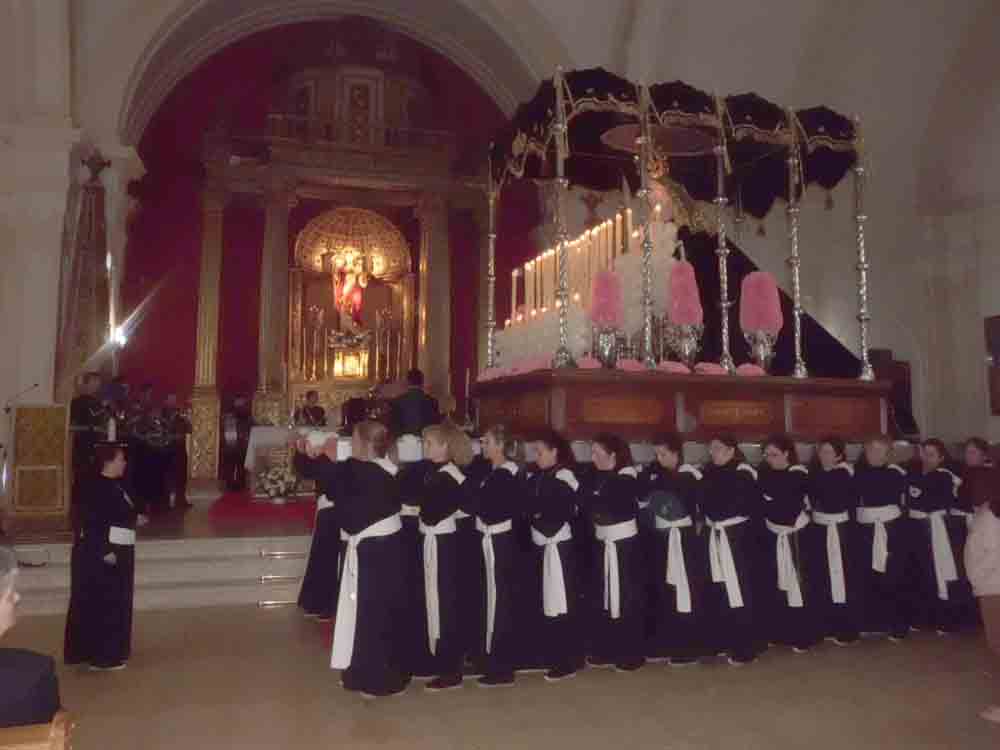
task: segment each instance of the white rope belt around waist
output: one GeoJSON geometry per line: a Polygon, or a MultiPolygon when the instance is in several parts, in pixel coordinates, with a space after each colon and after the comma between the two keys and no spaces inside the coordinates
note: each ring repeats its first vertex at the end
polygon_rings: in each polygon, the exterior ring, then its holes
{"type": "Polygon", "coordinates": [[[927,513],[913,509],[909,509],[909,518],[929,521],[934,567],[939,600],[949,600],[948,584],[958,580],[957,567],[950,539],[945,522],[947,511],[943,509],[927,513]]]}
{"type": "Polygon", "coordinates": [[[416,506],[404,504],[401,506],[400,515],[404,517],[419,517],[420,508],[416,506]]]}
{"type": "Polygon", "coordinates": [[[604,610],[609,612],[612,619],[619,619],[621,615],[621,586],[619,562],[617,548],[617,542],[636,536],[638,532],[638,525],[636,519],[609,525],[595,525],[595,535],[598,541],[603,542],[603,558],[604,592],[603,602],[604,610]]]}
{"type": "Polygon", "coordinates": [[[492,646],[495,620],[497,592],[496,593],[495,553],[492,536],[509,532],[513,529],[512,521],[508,520],[497,524],[487,525],[480,518],[476,518],[476,528],[482,535],[481,542],[486,575],[486,591],[487,601],[485,649],[488,654],[492,652],[492,646]]]}
{"type": "Polygon", "coordinates": [[[792,525],[784,525],[775,523],[769,520],[765,521],[767,528],[776,535],[776,547],[777,581],[778,588],[786,593],[788,605],[793,608],[802,608],[804,605],[799,577],[791,547],[791,535],[798,532],[809,523],[809,515],[803,510],[792,525]]]}
{"type": "Polygon", "coordinates": [[[420,532],[424,535],[423,542],[423,556],[427,622],[428,628],[428,642],[431,653],[436,654],[437,645],[441,635],[440,614],[440,606],[438,584],[438,553],[437,536],[457,532],[456,517],[454,513],[434,526],[428,526],[421,521],[419,527],[420,532]]]}
{"type": "Polygon", "coordinates": [[[115,526],[111,526],[109,529],[108,541],[112,544],[123,546],[134,546],[136,541],[136,533],[133,529],[115,526]]]}
{"type": "Polygon", "coordinates": [[[692,609],[690,586],[685,563],[681,529],[693,527],[693,519],[689,516],[677,520],[669,521],[659,516],[655,516],[655,527],[659,530],[668,530],[666,573],[666,584],[674,586],[676,593],[677,611],[681,613],[690,613],[692,609]]]}
{"type": "Polygon", "coordinates": [[[403,525],[398,514],[394,514],[371,525],[356,534],[350,534],[341,530],[341,539],[347,543],[334,627],[331,667],[337,669],[347,669],[352,661],[357,619],[359,580],[359,568],[358,545],[366,539],[390,536],[400,531],[403,525]]]}
{"type": "Polygon", "coordinates": [[[845,604],[847,600],[846,591],[846,580],[843,561],[843,554],[839,526],[849,521],[850,516],[847,511],[831,514],[814,511],[812,515],[814,523],[826,527],[826,546],[832,601],[837,604],[845,604]]]}
{"type": "Polygon", "coordinates": [[[532,527],[531,534],[533,542],[536,546],[544,547],[542,573],[543,610],[546,617],[557,617],[568,613],[568,604],[564,573],[561,557],[558,547],[559,543],[572,540],[572,532],[569,524],[565,522],[553,536],[546,536],[532,527]]]}
{"type": "Polygon", "coordinates": [[[974,515],[972,512],[967,511],[956,508],[953,508],[948,511],[949,516],[953,517],[964,518],[967,528],[971,527],[971,525],[974,515]]]}
{"type": "Polygon", "coordinates": [[[898,505],[886,505],[873,507],[859,507],[857,511],[857,519],[861,524],[874,526],[872,554],[872,570],[885,574],[889,555],[887,530],[885,524],[900,518],[902,513],[898,505]]]}
{"type": "Polygon", "coordinates": [[[711,577],[714,583],[725,583],[728,601],[730,608],[740,608],[744,606],[738,572],[736,569],[728,536],[727,528],[747,521],[748,517],[738,516],[720,521],[713,521],[707,518],[707,523],[710,528],[709,550],[711,577]]]}

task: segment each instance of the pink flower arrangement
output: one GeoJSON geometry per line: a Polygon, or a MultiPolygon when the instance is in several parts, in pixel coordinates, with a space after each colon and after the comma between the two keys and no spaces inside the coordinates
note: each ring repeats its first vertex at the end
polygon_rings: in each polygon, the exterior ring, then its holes
{"type": "Polygon", "coordinates": [[[601,362],[595,358],[589,356],[585,356],[577,360],[577,367],[580,369],[600,369],[602,366],[601,362]]]}
{"type": "Polygon", "coordinates": [[[672,361],[663,361],[658,365],[657,369],[663,372],[673,374],[691,374],[690,368],[686,365],[680,362],[672,361]]]}
{"type": "Polygon", "coordinates": [[[596,326],[603,328],[620,328],[623,320],[623,308],[621,282],[617,275],[610,271],[601,270],[594,277],[592,287],[592,301],[589,316],[592,323],[596,326]]]}
{"type": "Polygon", "coordinates": [[[767,374],[765,370],[758,365],[749,363],[740,364],[736,369],[736,373],[737,375],[750,377],[763,376],[767,374]]]}
{"type": "Polygon", "coordinates": [[[646,369],[645,365],[640,361],[633,359],[619,359],[616,364],[617,369],[629,372],[638,372],[645,371],[646,369]]]}
{"type": "Polygon", "coordinates": [[[777,336],[783,326],[783,322],[777,285],[773,276],[768,272],[755,271],[744,277],[741,287],[740,316],[740,324],[743,332],[762,331],[777,336]]]}
{"type": "Polygon", "coordinates": [[[671,269],[669,278],[670,298],[669,321],[675,325],[702,325],[704,315],[694,268],[688,261],[681,261],[674,264],[671,269]]]}
{"type": "Polygon", "coordinates": [[[726,369],[717,363],[707,362],[701,362],[695,365],[695,372],[699,374],[712,375],[727,375],[728,373],[726,369]]]}

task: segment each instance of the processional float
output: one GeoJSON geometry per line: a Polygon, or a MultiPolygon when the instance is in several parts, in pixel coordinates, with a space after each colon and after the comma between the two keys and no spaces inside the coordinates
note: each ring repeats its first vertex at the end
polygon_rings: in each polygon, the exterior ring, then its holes
{"type": "MultiPolygon", "coordinates": [[[[864,192],[866,173],[860,122],[822,106],[800,109],[781,106],[752,93],[718,97],[680,82],[637,84],[598,68],[556,73],[517,112],[492,146],[490,155],[487,324],[487,367],[480,380],[532,370],[590,365],[607,347],[608,328],[595,325],[594,294],[601,298],[602,275],[618,266],[637,269],[638,284],[623,283],[624,307],[637,310],[641,325],[637,331],[619,331],[619,351],[633,369],[674,371],[670,355],[693,367],[704,322],[693,271],[686,262],[683,238],[714,235],[720,294],[718,300],[707,300],[705,321],[718,324],[718,363],[701,363],[695,370],[715,374],[734,373],[729,265],[728,221],[740,227],[747,215],[763,220],[779,198],[786,203],[794,360],[790,376],[804,380],[809,374],[803,351],[800,263],[800,203],[809,185],[832,191],[849,173],[853,174],[856,251],[849,260],[857,270],[860,381],[874,380],[869,354],[869,292],[865,234],[864,192]],[[501,330],[496,321],[496,283],[497,209],[505,184],[526,178],[550,190],[553,246],[511,273],[511,315],[501,330]],[[602,192],[621,190],[622,204],[617,214],[574,238],[568,235],[564,203],[571,185],[602,192]],[[653,278],[664,253],[676,262],[668,278],[653,278]],[[659,220],[664,201],[669,202],[672,226],[659,220]],[[527,341],[534,342],[532,352],[517,351],[527,341]],[[670,308],[656,301],[661,288],[670,308]],[[550,342],[549,351],[538,351],[539,342],[550,342]]],[[[773,276],[761,274],[744,280],[740,314],[744,336],[759,370],[767,369],[782,320],[773,276]],[[777,307],[777,321],[767,310],[777,307]]]]}

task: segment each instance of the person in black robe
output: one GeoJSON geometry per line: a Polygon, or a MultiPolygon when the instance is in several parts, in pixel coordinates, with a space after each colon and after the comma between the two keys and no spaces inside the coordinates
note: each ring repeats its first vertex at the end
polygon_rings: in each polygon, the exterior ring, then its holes
{"type": "Polygon", "coordinates": [[[423,571],[422,542],[423,538],[419,530],[420,504],[423,500],[424,487],[438,467],[429,460],[423,459],[402,464],[397,479],[400,491],[402,525],[403,561],[401,568],[402,599],[404,606],[401,615],[403,622],[399,638],[400,657],[406,673],[418,678],[429,678],[434,676],[436,665],[428,643],[425,592],[423,571]]]}
{"type": "Polygon", "coordinates": [[[461,566],[470,562],[462,559],[457,520],[466,496],[462,488],[466,477],[457,464],[466,465],[473,459],[468,437],[454,426],[443,424],[425,428],[423,436],[423,455],[434,464],[435,470],[429,473],[423,486],[420,507],[420,531],[422,535],[423,566],[428,637],[428,645],[433,657],[437,676],[425,686],[430,692],[462,687],[464,655],[462,621],[463,612],[478,608],[478,601],[470,602],[461,600],[461,566]]]}
{"type": "Polygon", "coordinates": [[[944,444],[938,439],[927,439],[920,445],[920,469],[909,476],[907,489],[909,573],[910,611],[910,626],[922,629],[932,629],[943,635],[957,628],[954,604],[951,599],[953,585],[958,582],[958,565],[947,526],[948,515],[956,502],[961,481],[957,476],[944,466],[947,456],[944,444]]]}
{"type": "MultiPolygon", "coordinates": [[[[51,657],[22,649],[0,648],[0,727],[8,727],[49,723],[61,706],[54,662],[51,657]]],[[[0,546],[0,638],[15,625],[17,604],[20,598],[16,587],[18,571],[16,557],[12,549],[0,546]]]]}
{"type": "Polygon", "coordinates": [[[121,484],[127,466],[124,444],[99,443],[94,450],[101,469],[85,488],[82,527],[72,552],[72,588],[66,625],[64,658],[66,665],[85,664],[96,670],[115,670],[124,668],[130,656],[133,606],[136,524],[145,521],[121,484]]]}
{"type": "Polygon", "coordinates": [[[442,418],[438,401],[424,391],[424,374],[418,369],[412,369],[406,374],[408,387],[406,392],[392,400],[390,406],[390,416],[393,432],[398,435],[421,435],[426,427],[440,423],[442,418]]]}
{"type": "Polygon", "coordinates": [[[166,476],[167,489],[171,507],[180,508],[189,508],[193,507],[187,498],[187,492],[189,461],[186,438],[192,431],[191,423],[178,406],[176,394],[168,394],[162,413],[164,425],[170,440],[166,476]]]}
{"type": "Polygon", "coordinates": [[[339,590],[341,551],[341,521],[335,509],[338,489],[336,472],[329,467],[337,467],[337,439],[334,435],[322,448],[302,439],[297,442],[293,462],[294,469],[299,478],[316,481],[318,494],[313,534],[308,560],[297,603],[305,615],[326,623],[332,620],[339,590]]]}
{"type": "Polygon", "coordinates": [[[568,442],[554,430],[539,435],[534,444],[536,463],[526,480],[526,513],[530,521],[530,537],[534,552],[527,587],[530,605],[523,609],[526,628],[535,636],[524,640],[533,647],[527,662],[546,666],[545,681],[557,682],[574,676],[584,663],[583,622],[583,602],[580,584],[579,547],[575,540],[573,527],[577,517],[579,484],[573,469],[575,462],[568,442]]]}
{"type": "Polygon", "coordinates": [[[319,403],[319,394],[316,390],[311,390],[306,393],[306,401],[305,405],[296,410],[294,416],[295,425],[310,427],[324,427],[328,424],[325,410],[319,403]]]}
{"type": "Polygon", "coordinates": [[[864,574],[863,555],[858,538],[858,527],[855,520],[857,501],[853,467],[845,461],[845,447],[843,441],[835,437],[826,437],[816,445],[816,461],[810,471],[808,494],[811,506],[813,523],[802,531],[808,567],[817,572],[810,583],[817,621],[821,626],[821,635],[843,647],[859,639],[859,605],[864,574]]]}
{"type": "Polygon", "coordinates": [[[628,445],[618,436],[604,434],[596,437],[592,444],[592,459],[595,471],[581,490],[580,502],[594,529],[594,544],[588,597],[591,623],[589,653],[589,663],[596,667],[613,667],[619,671],[635,671],[643,666],[645,659],[645,643],[646,573],[644,569],[642,544],[638,533],[639,497],[640,488],[628,445]]]}
{"type": "Polygon", "coordinates": [[[796,653],[804,653],[821,641],[820,629],[815,617],[813,582],[817,575],[804,552],[804,532],[810,524],[807,494],[809,477],[808,470],[799,463],[795,446],[787,436],[777,435],[768,439],[764,446],[765,465],[759,470],[758,485],[762,494],[765,526],[768,532],[764,552],[761,557],[762,589],[766,598],[762,603],[765,610],[766,634],[771,642],[792,647],[796,653]]]}
{"type": "Polygon", "coordinates": [[[907,569],[906,522],[902,515],[906,492],[906,472],[899,466],[889,462],[890,441],[887,437],[878,437],[866,443],[864,457],[855,470],[855,484],[858,501],[857,517],[860,525],[858,553],[862,558],[864,572],[860,626],[865,633],[887,633],[892,640],[899,641],[906,637],[909,629],[906,590],[907,569]]]}
{"type": "Polygon", "coordinates": [[[482,437],[483,456],[490,469],[484,477],[473,479],[470,472],[467,483],[476,485],[472,491],[480,560],[480,582],[478,587],[482,594],[482,611],[478,621],[480,629],[477,653],[481,655],[484,675],[478,681],[483,688],[513,685],[515,669],[520,660],[517,598],[521,550],[514,526],[520,512],[519,503],[521,492],[518,466],[512,459],[515,445],[505,425],[493,425],[482,437]]]}
{"type": "Polygon", "coordinates": [[[335,514],[339,521],[341,538],[344,543],[342,571],[337,601],[331,666],[343,670],[342,682],[345,689],[360,692],[364,697],[371,698],[393,695],[404,691],[410,678],[403,673],[398,642],[403,602],[399,572],[403,559],[402,524],[400,518],[400,491],[396,480],[397,466],[387,458],[389,439],[387,428],[377,422],[366,421],[356,425],[352,439],[352,457],[336,463],[307,443],[311,474],[334,500],[334,508],[321,512],[335,514]]]}
{"type": "Polygon", "coordinates": [[[705,609],[705,587],[707,582],[708,562],[703,544],[699,544],[698,484],[703,474],[696,468],[682,462],[682,440],[676,435],[658,435],[653,441],[656,459],[640,476],[641,490],[652,511],[656,540],[655,552],[650,563],[655,592],[651,608],[653,616],[647,653],[653,659],[668,659],[671,665],[693,664],[709,651],[704,633],[705,609]]]}
{"type": "Polygon", "coordinates": [[[762,650],[757,590],[762,539],[760,528],[762,512],[760,491],[757,485],[757,472],[743,460],[733,436],[715,437],[710,444],[711,463],[705,468],[700,494],[707,530],[705,545],[709,560],[710,582],[707,587],[707,612],[713,647],[717,652],[726,652],[730,665],[737,666],[752,662],[762,650]]]}
{"type": "Polygon", "coordinates": [[[478,504],[480,500],[479,487],[493,471],[490,461],[481,454],[474,456],[469,463],[460,467],[465,480],[462,486],[462,498],[456,520],[460,562],[459,567],[459,600],[463,606],[460,621],[462,649],[465,659],[465,674],[470,677],[470,672],[482,677],[486,656],[483,637],[486,622],[484,605],[486,593],[482,570],[483,558],[481,535],[477,527],[478,504]]]}
{"type": "Polygon", "coordinates": [[[958,568],[958,580],[950,586],[950,597],[954,604],[954,629],[975,628],[981,624],[979,609],[966,573],[964,557],[964,552],[974,511],[974,505],[969,483],[964,480],[968,474],[984,467],[992,467],[989,442],[979,437],[971,437],[963,445],[964,463],[958,469],[963,480],[956,499],[949,513],[948,522],[949,533],[958,568]]]}

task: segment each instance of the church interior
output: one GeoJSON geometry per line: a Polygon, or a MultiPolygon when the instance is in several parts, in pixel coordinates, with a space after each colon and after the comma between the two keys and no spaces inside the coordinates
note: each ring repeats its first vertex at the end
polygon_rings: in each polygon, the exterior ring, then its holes
{"type": "MultiPolygon", "coordinates": [[[[352,429],[361,420],[392,421],[417,369],[441,417],[477,441],[492,426],[503,423],[523,442],[554,428],[584,465],[607,433],[622,437],[636,464],[655,464],[654,435],[677,433],[683,463],[706,465],[719,436],[732,436],[749,463],[764,463],[771,435],[788,435],[806,464],[829,435],[842,436],[851,465],[866,455],[866,443],[885,434],[893,461],[910,469],[929,438],[939,439],[957,463],[974,435],[1000,461],[1000,255],[989,249],[1000,226],[992,169],[1000,154],[1000,76],[992,62],[1000,15],[990,0],[860,3],[625,0],[585,6],[566,0],[3,0],[0,8],[0,310],[0,544],[13,547],[18,561],[19,622],[0,644],[55,656],[74,747],[293,747],[325,740],[361,747],[597,747],[625,740],[638,747],[996,747],[996,728],[976,718],[998,670],[978,632],[913,634],[904,645],[873,641],[794,656],[769,652],[745,670],[710,661],[683,670],[651,664],[633,676],[590,669],[558,688],[527,672],[513,691],[407,694],[371,704],[342,689],[328,665],[335,625],[305,620],[295,606],[323,508],[320,484],[294,476],[295,441],[325,439],[338,460],[352,455],[352,429]],[[97,674],[59,663],[74,566],[84,431],[112,444],[128,441],[129,470],[159,477],[129,485],[151,511],[135,545],[133,655],[125,672],[97,674]],[[73,405],[82,393],[95,399],[86,429],[73,405]]],[[[0,748],[64,746],[17,744],[0,729],[0,748]]]]}

